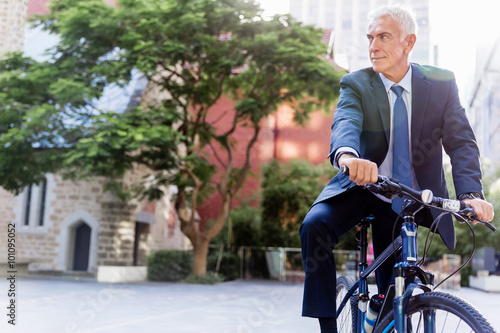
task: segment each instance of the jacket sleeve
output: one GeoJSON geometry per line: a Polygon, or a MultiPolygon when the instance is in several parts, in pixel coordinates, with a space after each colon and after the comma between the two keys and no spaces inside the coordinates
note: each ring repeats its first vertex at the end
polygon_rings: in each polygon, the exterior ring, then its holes
{"type": "Polygon", "coordinates": [[[334,114],[334,118],[332,128],[329,154],[328,157],[331,158],[340,147],[349,147],[355,150],[360,156],[360,137],[363,125],[363,120],[362,103],[360,93],[355,87],[349,75],[345,75],[341,80],[340,85],[340,95],[338,104],[334,114]]]}
{"type": "Polygon", "coordinates": [[[454,77],[449,82],[449,93],[444,115],[443,119],[442,134],[443,146],[451,161],[453,180],[457,196],[462,193],[469,192],[475,192],[482,193],[481,171],[479,158],[480,154],[473,131],[465,114],[465,110],[460,103],[456,81],[454,77]]]}

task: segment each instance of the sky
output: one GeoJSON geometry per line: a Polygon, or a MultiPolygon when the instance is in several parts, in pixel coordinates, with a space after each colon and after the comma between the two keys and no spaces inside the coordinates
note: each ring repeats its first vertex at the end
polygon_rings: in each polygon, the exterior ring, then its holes
{"type": "MultiPolygon", "coordinates": [[[[439,66],[452,70],[456,76],[464,103],[468,99],[475,85],[475,78],[476,72],[482,73],[482,65],[477,66],[477,59],[481,65],[485,60],[489,51],[488,45],[492,45],[494,41],[500,35],[500,1],[496,0],[430,0],[430,19],[432,26],[431,36],[434,44],[439,45],[439,66]],[[480,50],[478,55],[476,49],[480,50]]],[[[259,0],[261,6],[268,15],[288,12],[288,6],[289,0],[259,0]]]]}
{"type": "Polygon", "coordinates": [[[261,7],[265,10],[266,15],[280,14],[287,13],[288,11],[288,7],[289,1],[287,0],[260,0],[261,7]]]}

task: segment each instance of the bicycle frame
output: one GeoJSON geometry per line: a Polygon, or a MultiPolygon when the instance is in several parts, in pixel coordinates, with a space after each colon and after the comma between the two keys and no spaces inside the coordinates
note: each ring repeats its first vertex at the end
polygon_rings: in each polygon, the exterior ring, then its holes
{"type": "MultiPolygon", "coordinates": [[[[359,278],[345,296],[337,310],[336,316],[338,317],[343,308],[357,289],[358,291],[358,311],[357,322],[358,332],[364,332],[363,328],[369,299],[368,285],[367,278],[374,271],[392,255],[402,249],[401,258],[394,266],[394,275],[395,279],[393,295],[387,295],[378,316],[374,327],[378,325],[379,321],[391,306],[391,301],[395,312],[395,320],[394,324],[396,332],[406,332],[407,324],[404,315],[409,301],[415,289],[421,289],[425,292],[430,292],[434,282],[434,274],[424,271],[417,263],[417,227],[414,216],[424,206],[409,200],[404,209],[404,219],[400,235],[368,267],[366,255],[368,245],[367,238],[367,230],[374,217],[366,217],[360,222],[359,243],[358,248],[360,252],[359,278]],[[406,278],[417,275],[422,283],[411,283],[406,288],[406,278]]],[[[424,316],[424,326],[425,332],[433,332],[435,318],[433,311],[425,311],[424,316]]]]}

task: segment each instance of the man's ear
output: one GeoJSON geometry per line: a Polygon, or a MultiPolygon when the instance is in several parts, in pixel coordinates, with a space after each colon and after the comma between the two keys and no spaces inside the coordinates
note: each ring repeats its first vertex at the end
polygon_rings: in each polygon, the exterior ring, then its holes
{"type": "Polygon", "coordinates": [[[410,34],[405,38],[406,46],[407,53],[410,53],[414,47],[416,42],[416,38],[417,38],[415,34],[410,34]]]}

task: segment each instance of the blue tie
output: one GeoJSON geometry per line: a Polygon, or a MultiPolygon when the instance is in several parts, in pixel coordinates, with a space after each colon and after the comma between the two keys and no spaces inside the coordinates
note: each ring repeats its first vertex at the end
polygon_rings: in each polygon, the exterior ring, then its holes
{"type": "MultiPolygon", "coordinates": [[[[411,166],[410,162],[409,141],[408,116],[406,106],[402,97],[403,87],[395,85],[390,88],[397,96],[394,107],[394,129],[393,152],[393,178],[398,179],[401,183],[410,187],[412,186],[411,175],[411,166]]],[[[399,214],[401,210],[404,200],[400,197],[392,199],[392,209],[399,214]]]]}

